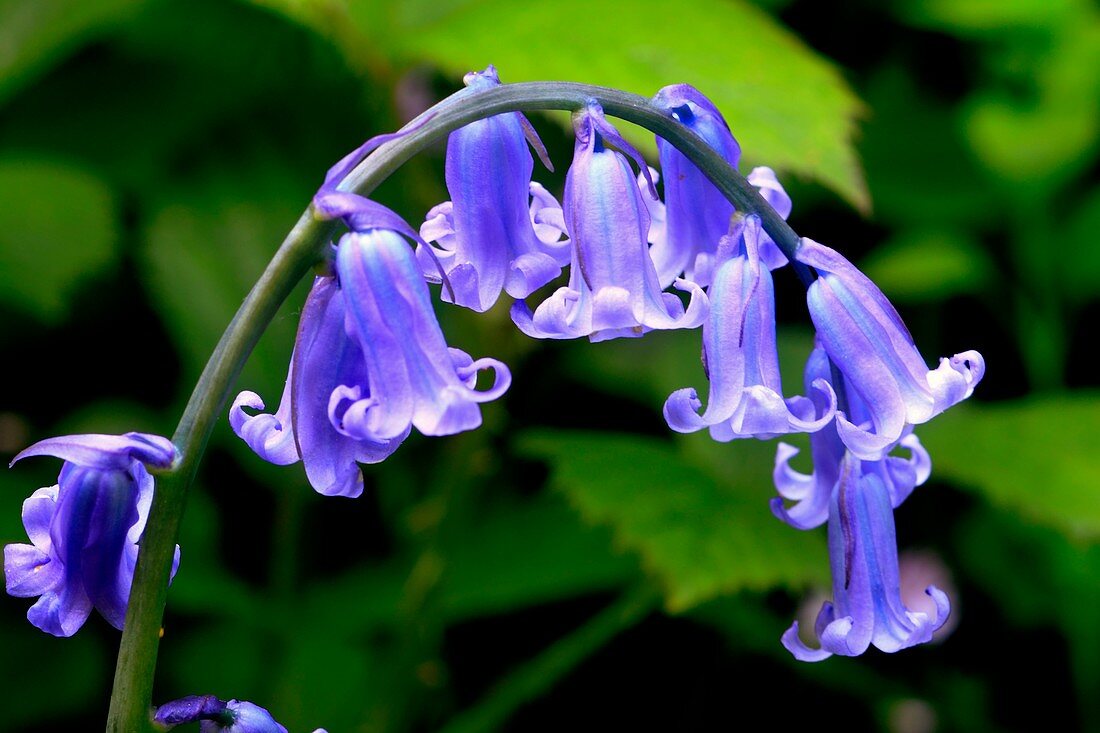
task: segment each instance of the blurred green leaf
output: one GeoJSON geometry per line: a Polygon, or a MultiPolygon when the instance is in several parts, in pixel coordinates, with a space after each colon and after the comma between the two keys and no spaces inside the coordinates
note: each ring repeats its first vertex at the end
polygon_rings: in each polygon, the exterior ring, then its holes
{"type": "Polygon", "coordinates": [[[1080,538],[1100,538],[1100,453],[1096,449],[1096,436],[1100,431],[1100,394],[1093,392],[1073,392],[1062,395],[991,404],[959,406],[918,429],[918,433],[932,456],[936,476],[948,478],[985,495],[992,502],[1080,538]]]}
{"type": "Polygon", "coordinates": [[[1092,148],[1100,135],[1100,12],[1086,0],[1026,0],[961,2],[926,0],[910,4],[902,14],[911,22],[961,34],[973,34],[985,41],[982,60],[994,73],[991,80],[960,106],[961,119],[972,147],[979,158],[1000,177],[1010,179],[1014,188],[1057,184],[1086,168],[1091,157],[1084,153],[1092,148]]]}
{"type": "Polygon", "coordinates": [[[902,17],[912,22],[948,30],[985,32],[1002,34],[1008,31],[1055,25],[1080,17],[1090,10],[1089,0],[967,0],[963,2],[956,0],[909,0],[896,5],[902,17]]]}
{"type": "MultiPolygon", "coordinates": [[[[139,259],[155,305],[163,316],[184,360],[185,384],[198,375],[228,323],[301,212],[300,184],[275,161],[264,165],[250,163],[237,169],[217,169],[191,187],[162,192],[163,203],[155,207],[147,229],[147,246],[139,259]]],[[[250,358],[242,381],[272,401],[279,397],[298,321],[291,305],[278,314],[250,358]]],[[[293,295],[290,303],[302,302],[293,295]]]]}
{"type": "Polygon", "coordinates": [[[0,161],[0,273],[0,298],[45,321],[54,322],[65,317],[69,297],[82,279],[111,263],[115,259],[118,234],[114,199],[108,187],[91,174],[63,163],[28,159],[0,161]]]}
{"type": "MultiPolygon", "coordinates": [[[[352,1],[349,13],[367,42],[403,61],[432,60],[456,80],[467,71],[495,63],[506,82],[559,79],[616,87],[649,96],[666,84],[688,82],[699,88],[720,107],[750,160],[821,181],[859,209],[869,208],[869,196],[851,143],[861,105],[837,69],[759,9],[733,0],[693,0],[679,3],[674,10],[660,0],[644,0],[625,7],[610,0],[559,0],[555,2],[518,3],[507,0],[472,0],[387,4],[372,0],[352,1]]],[[[651,134],[627,127],[625,134],[652,154],[656,148],[651,134]]]]}
{"type": "MultiPolygon", "coordinates": [[[[612,552],[610,535],[604,529],[586,527],[566,504],[555,497],[540,497],[519,503],[496,505],[444,549],[441,604],[450,623],[508,611],[623,585],[638,573],[634,557],[612,552]]],[[[400,623],[403,587],[411,574],[408,558],[396,558],[388,563],[359,568],[335,580],[315,584],[306,595],[310,617],[332,631],[351,633],[400,623]]]]}
{"type": "Polygon", "coordinates": [[[926,302],[940,300],[960,294],[972,294],[981,290],[995,271],[993,263],[977,243],[960,230],[912,229],[902,232],[874,250],[861,264],[861,268],[891,299],[901,302],[926,302]]]}
{"type": "Polygon", "coordinates": [[[536,604],[608,589],[624,584],[637,574],[637,565],[632,557],[612,552],[610,534],[604,529],[585,526],[568,506],[556,496],[541,496],[523,503],[497,504],[453,545],[446,550],[447,564],[444,579],[443,601],[449,617],[455,620],[510,611],[536,604]]]}
{"type": "Polygon", "coordinates": [[[299,622],[300,633],[294,636],[276,676],[277,684],[270,709],[290,731],[310,731],[321,725],[332,731],[358,730],[373,708],[386,699],[387,694],[398,684],[395,673],[396,664],[363,640],[353,640],[331,635],[311,618],[303,617],[299,622]]]}
{"type": "Polygon", "coordinates": [[[181,570],[174,579],[170,590],[169,610],[171,614],[180,613],[192,616],[207,616],[230,619],[242,623],[254,623],[265,628],[273,628],[286,621],[283,614],[266,604],[262,596],[227,571],[218,552],[219,537],[225,529],[214,504],[202,487],[196,486],[189,493],[186,521],[182,525],[180,540],[181,552],[181,570]]]}
{"type": "Polygon", "coordinates": [[[1064,249],[1057,259],[1061,264],[1060,281],[1071,297],[1080,302],[1100,297],[1100,249],[1097,245],[1097,237],[1100,232],[1100,185],[1088,192],[1085,199],[1078,208],[1069,215],[1064,236],[1060,238],[1059,245],[1064,249]]]}
{"type": "Polygon", "coordinates": [[[517,445],[522,452],[547,460],[552,468],[552,484],[562,491],[588,522],[611,526],[617,544],[640,554],[643,566],[659,580],[665,591],[667,608],[678,613],[719,595],[745,589],[767,589],[778,585],[799,586],[823,579],[825,551],[819,534],[793,531],[772,516],[762,492],[744,489],[754,483],[750,476],[733,476],[721,484],[664,442],[639,436],[541,430],[524,434],[517,445]]]}
{"type": "Polygon", "coordinates": [[[281,648],[274,644],[275,637],[251,623],[239,622],[208,622],[196,627],[184,628],[178,631],[166,626],[164,641],[159,654],[158,667],[164,671],[170,693],[164,696],[168,699],[194,694],[213,694],[225,700],[231,699],[266,700],[273,666],[278,663],[281,648]]]}
{"type": "Polygon", "coordinates": [[[981,223],[995,218],[998,212],[996,193],[991,187],[989,177],[978,163],[960,129],[956,108],[946,105],[930,96],[915,83],[909,70],[899,66],[889,66],[878,71],[867,85],[865,95],[872,112],[866,125],[859,149],[866,166],[869,186],[875,195],[875,217],[887,223],[923,227],[931,221],[941,225],[981,223]]]}
{"type": "MultiPolygon", "coordinates": [[[[114,654],[89,627],[106,623],[94,613],[85,630],[73,638],[56,638],[43,633],[24,621],[17,626],[0,625],[0,646],[3,650],[7,672],[4,677],[5,710],[0,721],[0,731],[38,731],[51,729],[49,721],[79,712],[100,700],[107,694],[114,654]]],[[[30,606],[34,599],[14,599],[22,606],[30,606]]]]}
{"type": "Polygon", "coordinates": [[[133,14],[147,0],[98,0],[92,3],[85,0],[0,0],[0,105],[4,102],[13,92],[90,39],[133,14]]]}
{"type": "Polygon", "coordinates": [[[1100,605],[1100,543],[1072,541],[1047,527],[1037,526],[1007,512],[973,512],[958,530],[958,562],[968,566],[970,574],[990,596],[998,600],[1002,611],[1017,626],[1041,626],[1054,622],[1065,630],[1081,709],[1086,722],[1084,730],[1093,730],[1100,722],[1100,700],[1093,694],[1100,684],[1100,659],[1094,651],[1100,647],[1100,626],[1096,622],[1096,610],[1100,605]]]}
{"type": "Polygon", "coordinates": [[[1081,154],[1092,146],[1100,129],[1100,112],[1096,112],[1097,97],[1052,99],[1031,108],[1024,108],[1009,98],[996,95],[986,95],[975,98],[965,113],[965,123],[969,138],[977,154],[992,170],[1015,181],[1023,183],[1055,176],[1061,180],[1089,159],[1081,154]]]}

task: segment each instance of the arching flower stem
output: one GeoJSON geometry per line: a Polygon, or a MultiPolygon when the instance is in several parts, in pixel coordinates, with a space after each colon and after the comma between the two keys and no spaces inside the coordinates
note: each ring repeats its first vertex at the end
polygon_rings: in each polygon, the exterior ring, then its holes
{"type": "MultiPolygon", "coordinates": [[[[172,439],[182,457],[173,468],[158,473],[157,488],[139,554],[117,663],[107,728],[110,733],[142,733],[155,730],[150,719],[152,687],[169,577],[188,491],[213,428],[222,413],[236,379],[256,343],[298,281],[321,259],[338,225],[310,206],[286,237],[223,334],[197,382],[172,439]]],[[[607,114],[644,127],[674,145],[704,172],[740,212],[760,216],[762,227],[793,264],[800,279],[808,286],[815,276],[794,258],[801,240],[749,182],[705,142],[645,97],[613,89],[569,82],[527,82],[502,85],[491,89],[464,89],[448,97],[403,127],[403,133],[374,149],[341,180],[335,189],[367,195],[412,157],[467,123],[506,112],[552,110],[577,111],[595,99],[607,114]]]]}

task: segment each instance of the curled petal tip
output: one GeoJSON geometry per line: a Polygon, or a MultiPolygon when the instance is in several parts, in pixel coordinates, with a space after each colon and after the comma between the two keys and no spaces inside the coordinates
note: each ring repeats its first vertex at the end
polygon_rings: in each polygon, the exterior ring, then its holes
{"type": "Polygon", "coordinates": [[[941,628],[947,621],[950,616],[951,610],[951,605],[950,600],[944,592],[932,584],[925,589],[925,593],[934,600],[936,608],[936,616],[931,621],[932,630],[933,632],[941,628]]]}
{"type": "Polygon", "coordinates": [[[801,639],[799,635],[799,623],[795,620],[781,638],[782,645],[798,660],[805,662],[817,662],[822,661],[832,656],[832,652],[823,649],[815,649],[808,647],[801,639]]]}
{"type": "Polygon", "coordinates": [[[667,399],[663,408],[663,413],[666,421],[670,428],[677,432],[688,433],[700,430],[706,425],[698,413],[702,405],[696,390],[692,388],[682,388],[672,393],[667,399]]]}

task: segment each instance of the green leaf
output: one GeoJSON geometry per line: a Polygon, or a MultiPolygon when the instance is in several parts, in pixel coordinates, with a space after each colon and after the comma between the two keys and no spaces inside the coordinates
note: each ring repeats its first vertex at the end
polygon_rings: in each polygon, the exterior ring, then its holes
{"type": "MultiPolygon", "coordinates": [[[[869,208],[869,198],[851,141],[861,104],[836,68],[758,8],[731,0],[690,0],[672,7],[658,0],[643,0],[626,7],[611,0],[560,0],[556,2],[530,3],[496,0],[404,3],[392,10],[370,0],[350,3],[351,16],[369,41],[404,62],[430,59],[456,80],[465,72],[495,63],[506,82],[558,79],[615,87],[648,96],[667,84],[686,82],[698,87],[721,108],[750,161],[818,180],[861,209],[869,208]]],[[[629,127],[624,133],[651,153],[656,149],[651,134],[629,127]]]]}
{"type": "Polygon", "coordinates": [[[0,160],[0,274],[0,299],[47,322],[58,322],[66,315],[69,298],[83,279],[111,263],[115,259],[118,234],[114,198],[107,186],[91,174],[63,163],[32,159],[22,160],[0,160]]]}
{"type": "Polygon", "coordinates": [[[1035,398],[1004,403],[960,406],[918,428],[918,434],[933,458],[934,476],[947,478],[981,493],[992,502],[1077,537],[1097,539],[1100,535],[1100,453],[1096,449],[1096,435],[1100,433],[1100,394],[1082,391],[1059,396],[1035,398]]]}
{"type": "MultiPolygon", "coordinates": [[[[745,589],[765,589],[780,585],[799,586],[824,579],[826,554],[820,533],[799,533],[775,519],[768,510],[769,475],[731,474],[720,482],[667,443],[639,436],[547,430],[527,432],[519,441],[519,450],[550,462],[553,485],[564,493],[586,521],[611,527],[617,544],[640,554],[643,566],[661,582],[670,612],[681,612],[717,596],[745,589]]],[[[742,446],[723,446],[728,451],[738,451],[742,446]]]]}
{"type": "Polygon", "coordinates": [[[0,105],[20,87],[105,30],[132,15],[134,11],[145,4],[145,0],[38,0],[0,0],[0,101],[0,105]]]}
{"type": "Polygon", "coordinates": [[[993,263],[976,242],[960,230],[913,229],[903,232],[874,250],[861,264],[861,268],[890,298],[899,302],[926,302],[940,300],[956,295],[977,293],[986,285],[994,271],[993,263]]]}

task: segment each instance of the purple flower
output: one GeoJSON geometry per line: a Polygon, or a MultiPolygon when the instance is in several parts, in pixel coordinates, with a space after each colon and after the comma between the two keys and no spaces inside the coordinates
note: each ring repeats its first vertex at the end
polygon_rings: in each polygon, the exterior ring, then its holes
{"type": "Polygon", "coordinates": [[[401,438],[414,426],[425,435],[448,435],[478,427],[482,423],[479,404],[500,397],[510,385],[510,372],[504,364],[490,357],[475,360],[459,349],[448,348],[432,307],[429,291],[406,238],[423,243],[407,224],[385,207],[353,194],[327,194],[314,199],[316,208],[327,216],[343,218],[351,230],[338,243],[335,265],[336,275],[346,303],[345,330],[362,355],[361,370],[333,390],[328,403],[328,418],[341,435],[357,440],[378,442],[401,438]],[[494,384],[484,392],[476,390],[477,372],[491,368],[495,374],[494,384]]]}
{"type": "Polygon", "coordinates": [[[879,460],[905,435],[908,427],[925,422],[970,395],[984,374],[984,359],[975,351],[967,351],[941,360],[938,369],[929,370],[897,312],[878,288],[868,278],[836,251],[804,238],[796,257],[799,261],[816,269],[819,276],[807,291],[808,306],[820,340],[829,358],[846,378],[849,399],[858,399],[866,408],[866,417],[837,412],[837,431],[845,446],[861,459],[879,460]]]}
{"type": "Polygon", "coordinates": [[[911,611],[901,602],[896,540],[893,515],[894,498],[883,479],[884,473],[848,452],[840,462],[837,482],[830,499],[828,513],[828,536],[834,600],[824,604],[815,622],[815,634],[820,641],[820,649],[810,648],[799,639],[797,620],[782,636],[783,645],[800,661],[820,661],[834,654],[857,657],[872,645],[885,652],[892,652],[929,641],[936,630],[944,624],[951,609],[946,594],[931,585],[925,591],[935,603],[935,614],[911,611]]]}
{"type": "Polygon", "coordinates": [[[664,404],[664,415],[670,427],[677,432],[693,432],[709,426],[712,438],[721,442],[744,437],[770,438],[785,433],[819,431],[832,421],[836,408],[836,397],[827,378],[815,378],[806,388],[811,397],[783,398],[776,341],[773,285],[770,271],[761,263],[759,250],[762,232],[758,216],[751,216],[735,225],[718,249],[736,254],[723,260],[709,288],[710,316],[703,326],[703,356],[710,384],[709,404],[704,414],[698,414],[701,403],[694,388],[675,391],[664,404]]]}
{"type": "MultiPolygon", "coordinates": [[[[6,589],[12,597],[39,597],[28,611],[28,620],[36,627],[55,636],[68,637],[80,629],[94,608],[113,626],[122,629],[141,537],[151,504],[154,480],[145,467],[169,468],[177,455],[172,442],[156,435],[129,433],[122,435],[80,435],[51,438],[35,444],[17,455],[12,463],[30,456],[49,455],[65,460],[56,486],[39,489],[24,502],[22,517],[31,544],[8,544],[4,550],[6,589]]],[[[177,546],[173,576],[180,557],[177,546]]]]}
{"type": "MultiPolygon", "coordinates": [[[[585,109],[574,115],[575,153],[565,184],[564,219],[573,247],[569,285],[558,289],[532,313],[526,303],[518,300],[512,308],[512,319],[523,332],[535,338],[573,338],[588,336],[592,341],[639,336],[652,329],[695,328],[706,318],[707,302],[705,294],[696,284],[679,279],[675,287],[692,294],[686,310],[677,295],[662,292],[646,241],[650,219],[626,157],[605,146],[610,143],[631,156],[647,176],[644,160],[606,120],[599,105],[592,100],[585,109]]],[[[650,195],[657,197],[650,185],[650,195]]]]}
{"type": "Polygon", "coordinates": [[[287,733],[286,728],[274,720],[266,709],[247,701],[230,700],[226,703],[211,695],[204,696],[189,696],[165,704],[159,707],[154,716],[154,721],[162,726],[169,728],[184,724],[201,721],[200,733],[287,733]]]}
{"type": "MultiPolygon", "coordinates": [[[[719,241],[729,228],[734,207],[696,165],[663,138],[656,137],[664,179],[666,235],[663,239],[651,238],[653,245],[651,252],[662,286],[666,286],[680,275],[704,287],[710,284],[715,264],[714,259],[719,241]]],[[[688,83],[665,86],[654,97],[654,104],[664,109],[682,124],[698,135],[736,169],[740,160],[741,149],[716,105],[688,83]]],[[[784,218],[790,213],[790,201],[769,168],[756,168],[748,179],[784,218]]],[[[787,259],[765,234],[761,249],[761,258],[771,270],[783,265],[787,259]]]]}
{"type": "MultiPolygon", "coordinates": [[[[560,241],[563,228],[546,224],[549,218],[561,222],[557,200],[532,180],[533,160],[528,148],[528,138],[544,157],[540,142],[523,115],[513,112],[476,121],[449,134],[445,173],[451,200],[432,208],[419,232],[426,241],[435,241],[440,247],[432,252],[423,245],[416,252],[424,273],[431,282],[440,282],[439,265],[444,269],[454,295],[444,290],[442,298],[480,312],[494,305],[503,289],[513,298],[523,298],[557,277],[570,258],[569,241],[560,241]]],[[[467,74],[464,81],[473,92],[501,85],[494,66],[483,71],[467,74]]]]}
{"type": "MultiPolygon", "coordinates": [[[[829,504],[840,476],[840,466],[847,450],[833,423],[810,435],[813,471],[808,475],[795,471],[789,464],[800,450],[782,442],[778,446],[773,477],[779,495],[771,503],[772,512],[781,520],[799,529],[810,529],[821,525],[828,518],[829,504]],[[785,508],[784,499],[796,502],[785,508]]],[[[877,474],[889,491],[892,507],[898,507],[916,487],[924,483],[930,474],[931,464],[929,457],[916,435],[908,433],[896,445],[910,452],[908,457],[889,455],[878,461],[863,461],[862,471],[877,474]]],[[[812,383],[832,380],[829,363],[824,349],[817,345],[806,363],[805,380],[808,390],[812,383]]],[[[867,419],[867,408],[845,378],[843,391],[847,394],[849,412],[859,420],[867,419]]]]}
{"type": "Polygon", "coordinates": [[[323,495],[357,497],[363,492],[363,478],[358,463],[378,463],[393,453],[409,433],[408,429],[390,438],[376,440],[353,438],[337,431],[329,419],[328,409],[332,393],[343,384],[367,385],[365,358],[357,342],[344,332],[347,307],[344,294],[334,277],[316,277],[302,312],[297,338],[279,408],[275,414],[248,415],[243,408],[262,410],[265,404],[256,392],[241,392],[231,407],[230,422],[233,429],[262,459],[277,465],[288,465],[301,460],[311,485],[323,495]]]}

